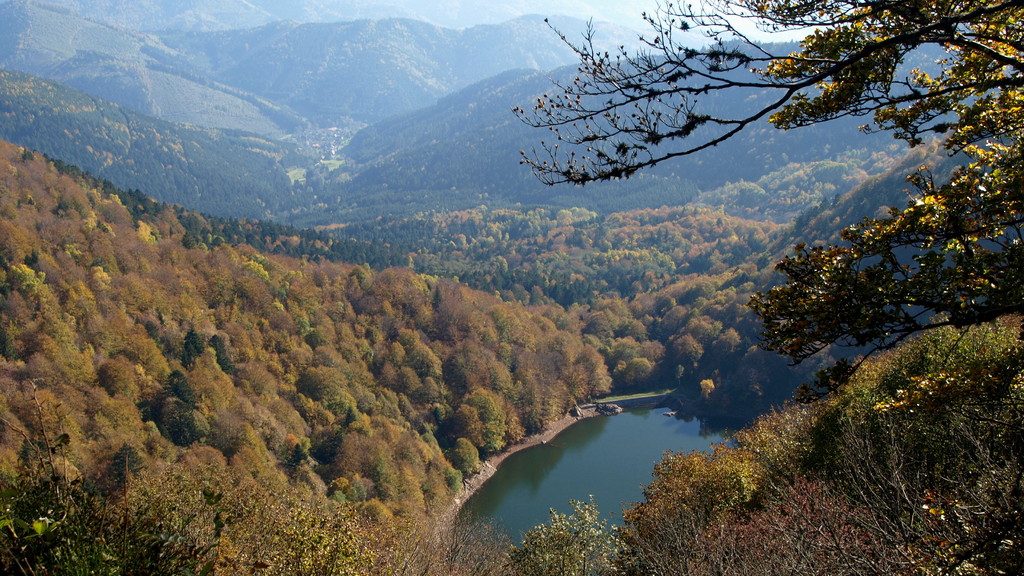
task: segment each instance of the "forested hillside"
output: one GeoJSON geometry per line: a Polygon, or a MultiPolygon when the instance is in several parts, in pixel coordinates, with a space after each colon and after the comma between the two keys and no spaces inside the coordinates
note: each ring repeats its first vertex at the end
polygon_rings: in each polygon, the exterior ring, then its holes
{"type": "Polygon", "coordinates": [[[296,161],[294,146],[254,135],[177,125],[152,118],[59,84],[21,73],[0,70],[0,137],[40,151],[117,183],[120,187],[139,189],[166,202],[178,203],[216,214],[240,217],[262,217],[293,205],[295,200],[282,193],[290,188],[284,165],[296,161]]]}
{"type": "Polygon", "coordinates": [[[610,380],[600,353],[581,336],[581,318],[557,306],[524,307],[449,281],[397,269],[375,271],[359,266],[265,254],[243,244],[205,245],[202,217],[113,193],[95,181],[64,175],[26,149],[4,144],[0,244],[3,266],[0,332],[3,430],[0,457],[7,478],[25,461],[24,439],[17,431],[67,433],[69,465],[86,480],[109,484],[126,451],[139,470],[192,458],[215,459],[259,477],[298,484],[338,500],[418,514],[447,504],[478,460],[563,415],[577,401],[608,390],[610,380]]]}
{"type": "MultiPolygon", "coordinates": [[[[741,405],[745,416],[787,397],[807,369],[795,373],[776,358],[757,349],[756,325],[743,305],[752,293],[772,284],[771,265],[778,254],[777,227],[748,221],[739,216],[784,221],[787,216],[851,186],[893,163],[888,153],[852,151],[839,160],[789,164],[752,182],[734,182],[692,195],[691,201],[707,208],[650,210],[606,216],[587,209],[547,210],[476,208],[443,216],[372,222],[332,231],[333,240],[320,239],[306,243],[307,255],[383,266],[412,266],[419,272],[458,280],[513,301],[569,307],[579,303],[592,307],[576,313],[585,324],[583,331],[602,354],[617,387],[634,388],[671,383],[683,386],[705,413],[729,413],[741,405]],[[737,353],[743,354],[744,362],[729,361],[737,353]]],[[[264,191],[252,199],[251,214],[288,213],[293,220],[304,221],[293,209],[315,194],[299,186],[294,195],[278,196],[266,187],[274,180],[251,170],[218,188],[212,175],[194,197],[185,197],[174,183],[192,177],[198,190],[203,165],[216,177],[245,169],[244,158],[272,161],[272,156],[252,156],[253,139],[224,134],[222,140],[208,140],[209,131],[184,130],[140,119],[113,133],[119,114],[132,120],[130,113],[37,79],[6,73],[12,101],[20,105],[5,117],[13,124],[48,99],[64,102],[65,115],[32,118],[33,130],[23,123],[19,133],[31,141],[49,134],[40,127],[80,126],[81,139],[49,138],[61,145],[51,154],[66,158],[83,154],[85,166],[99,165],[98,173],[154,193],[170,186],[171,199],[220,214],[240,214],[243,205],[232,191],[247,186],[264,191]],[[131,163],[111,162],[105,167],[94,157],[104,143],[96,135],[116,135],[106,147],[139,154],[139,163],[151,160],[150,147],[177,154],[153,170],[191,167],[191,173],[140,180],[131,163]],[[196,138],[173,147],[162,144],[176,132],[196,138]],[[239,142],[242,147],[216,146],[216,142],[239,142]],[[80,146],[74,155],[65,148],[77,142],[80,146]]],[[[620,205],[679,202],[679,191],[657,176],[609,186],[608,197],[620,205]],[[661,197],[630,196],[621,190],[641,191],[653,182],[661,182],[661,197]]],[[[489,197],[473,198],[472,206],[513,204],[498,197],[501,190],[518,189],[507,180],[489,197]]],[[[321,204],[315,205],[319,222],[339,217],[321,204]]],[[[395,210],[392,195],[377,199],[379,210],[395,210]]],[[[348,211],[357,211],[358,200],[345,196],[348,211]]],[[[480,105],[494,113],[500,106],[484,99],[480,105]]],[[[410,198],[398,204],[399,209],[417,207],[410,198]]],[[[458,205],[457,195],[450,191],[440,195],[458,205]]],[[[371,209],[363,218],[379,214],[371,209]]]]}
{"type": "Polygon", "coordinates": [[[773,267],[798,241],[821,242],[837,239],[842,228],[906,202],[906,171],[935,156],[934,148],[899,160],[881,151],[864,158],[850,157],[844,166],[834,162],[794,164],[752,182],[733,183],[695,195],[692,206],[625,211],[605,215],[583,208],[498,209],[486,207],[349,225],[329,232],[333,236],[361,241],[381,249],[392,264],[412,267],[418,272],[456,279],[475,288],[500,294],[505,300],[579,307],[585,322],[583,331],[603,352],[617,389],[640,388],[675,382],[704,415],[726,413],[747,417],[789,398],[793,388],[830,359],[826,356],[798,368],[787,367],[781,358],[757,348],[759,325],[746,305],[754,292],[766,290],[780,281],[773,267]],[[784,218],[802,208],[793,221],[784,218]]]}
{"type": "Polygon", "coordinates": [[[422,273],[454,278],[472,287],[501,295],[506,300],[533,303],[554,303],[578,311],[584,322],[582,331],[603,353],[617,389],[623,390],[675,385],[692,398],[688,408],[706,414],[729,414],[741,419],[787,398],[809,369],[790,370],[781,359],[757,349],[757,324],[745,305],[754,291],[771,287],[775,258],[767,249],[784,227],[768,222],[758,222],[728,215],[721,209],[704,207],[628,211],[605,216],[583,209],[517,211],[480,208],[439,215],[345,227],[345,236],[388,247],[395,256],[404,254],[405,264],[422,273]]]}

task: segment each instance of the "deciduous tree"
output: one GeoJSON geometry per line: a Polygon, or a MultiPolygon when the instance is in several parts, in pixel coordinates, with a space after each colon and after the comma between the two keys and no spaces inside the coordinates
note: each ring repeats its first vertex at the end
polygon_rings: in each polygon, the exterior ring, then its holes
{"type": "Polygon", "coordinates": [[[616,539],[592,500],[588,502],[572,501],[572,514],[566,515],[551,509],[549,522],[527,531],[520,546],[513,547],[510,553],[510,562],[515,574],[523,576],[596,576],[615,573],[612,564],[617,548],[616,539]]]}

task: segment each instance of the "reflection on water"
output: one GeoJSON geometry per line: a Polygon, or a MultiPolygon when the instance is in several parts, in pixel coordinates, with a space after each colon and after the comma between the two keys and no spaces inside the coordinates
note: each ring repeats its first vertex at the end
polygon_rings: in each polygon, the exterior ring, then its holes
{"type": "Polygon", "coordinates": [[[542,490],[546,485],[546,480],[553,474],[559,476],[559,464],[565,456],[584,451],[589,446],[600,440],[609,420],[608,418],[592,418],[571,427],[547,443],[513,455],[506,459],[498,473],[488,483],[506,484],[506,489],[514,491],[521,490],[533,496],[542,496],[542,490]]]}
{"type": "Polygon", "coordinates": [[[642,486],[650,482],[652,469],[667,451],[688,452],[694,450],[706,450],[714,443],[723,441],[722,433],[710,430],[701,420],[666,417],[664,408],[650,409],[630,409],[617,416],[592,418],[581,421],[557,436],[550,442],[510,456],[498,471],[465,506],[463,513],[494,519],[516,538],[530,528],[548,520],[550,507],[568,514],[570,500],[585,500],[592,494],[602,513],[615,522],[620,520],[623,506],[642,499],[642,486]]]}

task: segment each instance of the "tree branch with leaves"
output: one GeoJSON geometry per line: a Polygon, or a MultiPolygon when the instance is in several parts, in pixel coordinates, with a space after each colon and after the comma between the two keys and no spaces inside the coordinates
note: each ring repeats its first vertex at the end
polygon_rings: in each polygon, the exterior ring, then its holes
{"type": "MultiPolygon", "coordinates": [[[[921,331],[945,325],[965,326],[1024,311],[1024,252],[1021,228],[1024,204],[1024,0],[898,1],[709,0],[693,5],[666,4],[654,15],[644,15],[653,32],[639,52],[598,52],[589,33],[574,49],[581,60],[578,77],[538,100],[532,110],[515,110],[526,123],[549,129],[555,138],[523,156],[544,183],[583,183],[620,178],[680,156],[696,154],[765,121],[786,130],[851,116],[871,118],[864,131],[888,131],[912,147],[937,138],[962,161],[949,178],[938,179],[925,168],[907,178],[915,190],[908,205],[882,218],[868,219],[843,231],[840,244],[823,246],[802,246],[777,266],[786,283],[754,297],[750,306],[764,319],[763,346],[800,362],[835,344],[865,347],[869,352],[890,347],[921,331]],[[797,50],[782,55],[754,42],[737,28],[736,17],[748,18],[763,32],[807,31],[797,50]],[[716,112],[715,96],[728,92],[748,95],[751,106],[733,114],[716,112]],[[707,46],[691,47],[693,30],[704,32],[707,46]],[[934,61],[922,69],[911,64],[934,53],[934,61]]],[[[856,364],[841,361],[806,391],[813,397],[839,386],[856,364]]]]}

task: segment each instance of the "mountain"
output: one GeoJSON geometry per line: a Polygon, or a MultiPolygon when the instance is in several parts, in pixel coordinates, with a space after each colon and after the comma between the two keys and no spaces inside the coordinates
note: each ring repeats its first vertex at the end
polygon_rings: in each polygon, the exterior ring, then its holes
{"type": "Polygon", "coordinates": [[[294,156],[294,147],[277,141],[241,133],[178,125],[155,119],[59,84],[21,73],[0,70],[0,138],[43,152],[53,158],[76,165],[125,188],[139,189],[164,201],[179,203],[214,214],[242,217],[259,217],[282,210],[290,198],[282,193],[291,186],[283,164],[294,156]]]}
{"type": "MultiPolygon", "coordinates": [[[[542,20],[532,17],[457,31],[420,22],[395,19],[324,24],[279,22],[252,29],[231,31],[138,33],[86,20],[61,7],[29,1],[0,3],[0,65],[51,78],[135,110],[196,125],[245,130],[271,137],[297,133],[298,142],[331,158],[350,136],[368,123],[343,150],[343,166],[333,172],[297,159],[288,167],[303,166],[304,184],[292,191],[278,173],[247,189],[264,204],[240,204],[235,216],[274,216],[300,225],[327,225],[435,210],[456,210],[485,205],[493,208],[523,206],[587,207],[603,213],[696,202],[723,205],[739,199],[753,218],[769,196],[789,194],[793,200],[767,207],[766,216],[780,221],[856,182],[866,150],[881,146],[876,137],[847,138],[846,133],[855,133],[855,119],[781,133],[766,124],[703,154],[663,165],[631,180],[589,186],[546,188],[519,164],[519,150],[531,150],[546,134],[517,121],[509,109],[528,105],[551,88],[551,77],[567,81],[575,72],[572,67],[553,68],[573,58],[567,48],[542,20]],[[824,162],[820,169],[806,170],[803,165],[824,162]],[[810,174],[795,181],[788,174],[810,174]]],[[[80,154],[62,159],[168,201],[189,201],[200,196],[196,182],[184,182],[173,191],[174,179],[125,179],[110,170],[128,170],[114,161],[121,153],[102,143],[95,147],[111,153],[110,167],[80,154]]],[[[232,208],[234,188],[219,184],[215,174],[200,203],[188,205],[221,214],[232,208]]],[[[25,140],[26,134],[9,132],[9,138],[58,154],[56,138],[25,140]]],[[[748,104],[720,97],[713,104],[720,109],[748,104]]],[[[176,165],[173,169],[194,173],[194,169],[176,165]]]]}
{"type": "Polygon", "coordinates": [[[288,0],[52,0],[53,4],[73,9],[87,18],[125,28],[144,30],[171,29],[205,31],[256,27],[282,20],[315,23],[399,17],[418,20],[452,28],[464,28],[482,24],[495,24],[526,15],[569,16],[584,20],[593,19],[598,22],[612,22],[635,28],[643,28],[641,15],[644,10],[651,11],[658,5],[652,1],[626,3],[614,0],[499,0],[487,2],[468,0],[288,0]]]}
{"type": "MultiPolygon", "coordinates": [[[[460,210],[485,204],[490,207],[533,206],[585,207],[604,213],[704,201],[706,195],[729,183],[756,182],[772,173],[780,180],[812,163],[830,161],[831,169],[784,188],[795,186],[813,193],[817,178],[827,178],[830,184],[787,209],[791,216],[814,204],[825,194],[841,194],[857,182],[872,156],[886,145],[879,135],[859,135],[855,118],[783,132],[767,124],[751,127],[745,134],[695,156],[678,159],[627,180],[578,186],[545,187],[520,162],[520,151],[534,148],[548,133],[520,122],[510,111],[515,106],[527,106],[552,87],[552,78],[570,82],[575,69],[563,68],[550,72],[512,71],[485,80],[453,94],[424,109],[376,123],[358,132],[340,153],[350,160],[319,193],[330,212],[319,211],[304,223],[321,224],[327,220],[348,221],[373,218],[382,214],[405,215],[436,209],[460,210]]],[[[716,104],[721,108],[744,106],[744,101],[728,99],[729,94],[722,94],[716,104]]]]}
{"type": "MultiPolygon", "coordinates": [[[[320,127],[361,125],[417,109],[470,84],[514,68],[550,69],[574,61],[572,52],[540,17],[529,17],[456,31],[417,21],[392,19],[320,24],[277,22],[256,28],[212,33],[188,32],[142,33],[85,19],[67,8],[26,0],[0,3],[0,67],[57,80],[89,93],[167,120],[276,136],[300,132],[310,119],[320,127]]],[[[586,26],[582,20],[563,20],[559,25],[568,35],[577,37],[586,26]]]]}
{"type": "Polygon", "coordinates": [[[166,120],[227,129],[240,129],[263,134],[278,135],[296,131],[304,122],[300,117],[268,101],[216,82],[194,69],[185,55],[166,46],[157,37],[86,20],[68,10],[39,2],[17,1],[0,4],[0,67],[57,80],[96,96],[166,120]]]}
{"type": "Polygon", "coordinates": [[[175,51],[191,55],[191,68],[202,71],[214,80],[290,107],[322,127],[348,117],[364,124],[419,109],[460,88],[514,68],[550,69],[572,61],[572,53],[540,18],[522,18],[497,25],[480,26],[464,30],[451,30],[416,21],[393,19],[324,24],[277,23],[256,29],[214,33],[162,33],[161,40],[175,51]]]}

